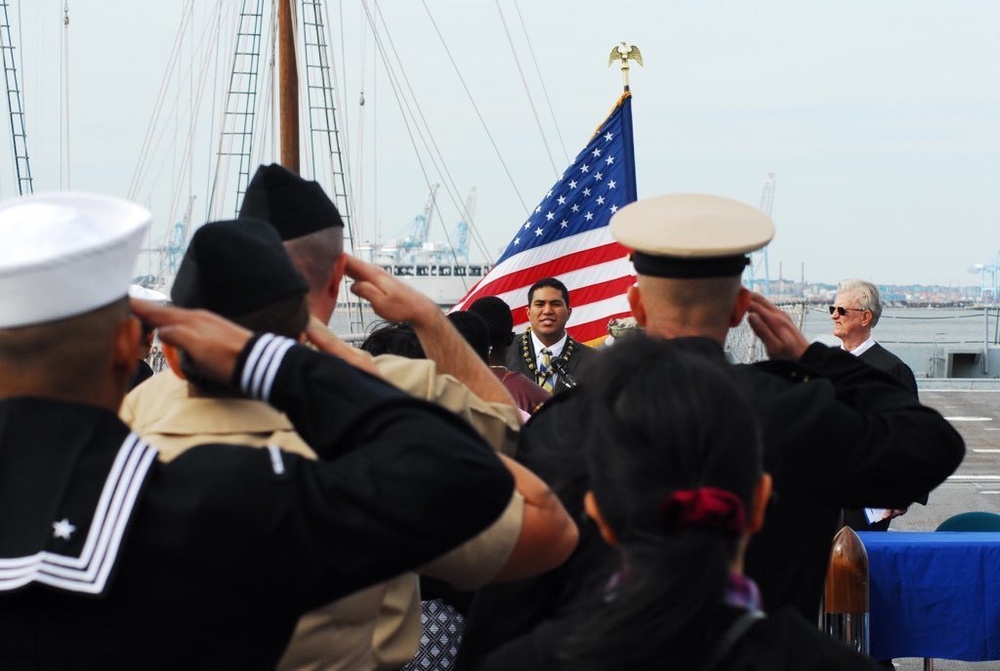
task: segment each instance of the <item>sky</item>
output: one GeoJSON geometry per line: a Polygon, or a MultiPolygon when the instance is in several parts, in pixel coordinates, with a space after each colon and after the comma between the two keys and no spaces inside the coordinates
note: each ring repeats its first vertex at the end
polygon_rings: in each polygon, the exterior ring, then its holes
{"type": "MultiPolygon", "coordinates": [[[[429,151],[413,149],[360,0],[328,3],[341,103],[341,137],[348,151],[357,239],[400,236],[427,204],[432,185],[440,182],[431,238],[449,236],[462,216],[458,205],[476,188],[474,225],[484,243],[473,259],[496,255],[613,106],[622,88],[620,70],[608,66],[609,50],[623,40],[639,47],[645,64],[631,69],[638,197],[680,192],[713,193],[759,205],[768,173],[776,176],[772,211],[777,231],[758,276],[832,283],[843,277],[861,277],[883,284],[979,285],[973,264],[1000,264],[1000,4],[989,0],[878,0],[813,3],[789,0],[614,3],[578,0],[468,2],[464,0],[384,0],[377,5],[382,45],[399,56],[391,71],[405,76],[447,173],[432,169],[429,151]]],[[[211,23],[217,5],[232,15],[241,3],[173,0],[12,0],[11,10],[35,192],[72,188],[134,198],[152,209],[155,222],[149,245],[158,246],[194,195],[193,224],[233,215],[208,211],[214,128],[218,126],[218,75],[209,75],[203,99],[180,73],[200,72],[207,59],[197,47],[203,35],[228,35],[234,22],[211,23]],[[172,46],[180,39],[182,57],[175,78],[167,77],[172,46]],[[144,150],[144,138],[150,126],[160,141],[144,150]],[[192,30],[178,37],[183,17],[190,10],[192,30]],[[161,87],[168,103],[156,112],[161,87]],[[68,1],[70,25],[62,25],[68,1]]],[[[17,194],[9,140],[0,144],[0,197],[17,194]]],[[[268,141],[260,142],[261,160],[276,160],[268,141]]],[[[221,37],[215,53],[231,54],[232,44],[221,37]]]]}

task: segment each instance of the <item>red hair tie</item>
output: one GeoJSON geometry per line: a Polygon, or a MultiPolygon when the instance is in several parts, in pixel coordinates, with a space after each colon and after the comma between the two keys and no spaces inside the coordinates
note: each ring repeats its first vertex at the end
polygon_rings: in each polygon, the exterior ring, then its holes
{"type": "Polygon", "coordinates": [[[662,530],[666,532],[682,531],[692,529],[715,530],[738,536],[745,532],[745,508],[741,499],[731,492],[713,487],[699,487],[694,489],[674,491],[663,499],[659,509],[659,519],[662,530]]]}

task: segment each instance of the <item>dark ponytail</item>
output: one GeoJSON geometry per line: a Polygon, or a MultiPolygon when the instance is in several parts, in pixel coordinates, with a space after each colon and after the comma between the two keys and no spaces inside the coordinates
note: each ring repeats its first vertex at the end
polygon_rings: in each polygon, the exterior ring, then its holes
{"type": "Polygon", "coordinates": [[[657,668],[697,669],[716,644],[710,618],[723,601],[731,564],[736,556],[756,483],[761,473],[758,430],[750,405],[733,380],[717,346],[707,346],[701,339],[670,341],[636,338],[610,348],[587,374],[584,400],[585,448],[593,493],[603,517],[619,539],[621,562],[588,603],[580,605],[573,630],[554,652],[569,668],[598,671],[657,668]]]}

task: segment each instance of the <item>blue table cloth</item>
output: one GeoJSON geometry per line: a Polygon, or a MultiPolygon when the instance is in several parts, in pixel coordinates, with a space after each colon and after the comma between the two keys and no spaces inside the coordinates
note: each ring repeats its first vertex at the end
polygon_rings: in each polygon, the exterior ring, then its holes
{"type": "Polygon", "coordinates": [[[872,658],[923,657],[972,661],[1000,660],[1000,532],[859,532],[868,556],[870,576],[870,650],[872,658]]]}

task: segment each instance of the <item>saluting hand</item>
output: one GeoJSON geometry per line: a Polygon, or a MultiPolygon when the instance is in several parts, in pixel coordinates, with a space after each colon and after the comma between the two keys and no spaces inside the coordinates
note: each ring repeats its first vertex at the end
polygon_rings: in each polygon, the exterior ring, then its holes
{"type": "Polygon", "coordinates": [[[156,304],[133,298],[129,302],[133,313],[158,329],[160,340],[185,352],[201,373],[211,380],[225,384],[230,382],[238,357],[252,336],[252,332],[214,313],[204,310],[192,310],[176,307],[157,306],[156,304]]]}
{"type": "Polygon", "coordinates": [[[751,300],[749,304],[747,318],[749,324],[766,349],[771,359],[799,360],[810,344],[794,323],[789,315],[758,293],[751,293],[751,300]]]}
{"type": "Polygon", "coordinates": [[[415,327],[426,324],[442,315],[442,311],[429,298],[412,287],[395,278],[376,265],[348,256],[345,274],[355,280],[350,289],[354,294],[370,302],[375,312],[385,319],[397,322],[409,322],[415,327]]]}

